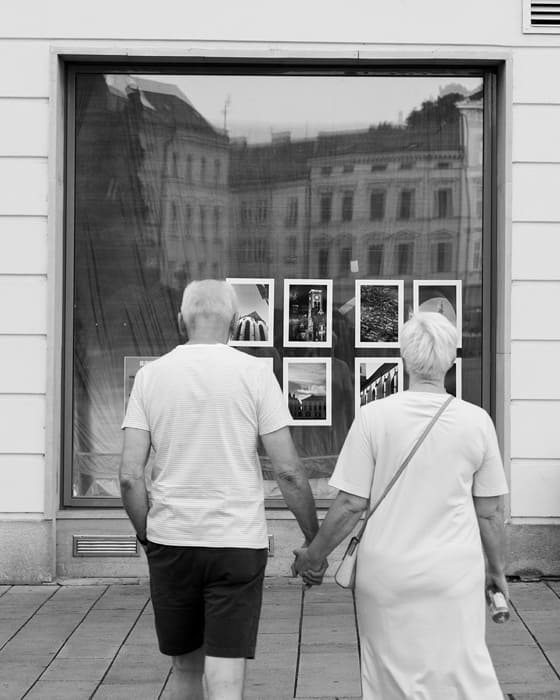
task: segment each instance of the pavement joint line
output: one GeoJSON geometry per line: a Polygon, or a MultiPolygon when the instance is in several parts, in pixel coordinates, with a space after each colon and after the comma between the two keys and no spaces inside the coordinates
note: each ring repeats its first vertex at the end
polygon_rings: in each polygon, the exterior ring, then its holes
{"type": "Polygon", "coordinates": [[[548,589],[557,597],[560,599],[560,593],[556,590],[550,586],[548,581],[545,581],[545,584],[548,589]]]}
{"type": "Polygon", "coordinates": [[[90,700],[92,700],[115,663],[123,647],[135,628],[144,612],[150,602],[150,598],[148,598],[140,610],[133,623],[116,651],[102,677],[98,683],[90,697],[90,700]]]}
{"type": "Polygon", "coordinates": [[[300,612],[299,618],[297,651],[295,671],[294,675],[293,698],[297,698],[297,689],[301,659],[301,653],[302,639],[303,625],[304,607],[306,587],[302,582],[301,587],[300,612]]]}
{"type": "Polygon", "coordinates": [[[33,618],[38,611],[58,592],[59,588],[57,587],[50,596],[49,596],[35,609],[31,613],[25,620],[22,624],[0,647],[0,653],[15,637],[33,618]]]}
{"type": "Polygon", "coordinates": [[[528,632],[544,657],[552,670],[556,677],[560,680],[560,674],[548,656],[542,645],[526,623],[522,616],[520,612],[511,599],[510,598],[510,603],[512,607],[518,616],[525,628],[528,632]]]}
{"type": "Polygon", "coordinates": [[[170,666],[170,668],[165,679],[165,681],[158,695],[158,696],[157,700],[162,700],[163,696],[169,682],[172,672],[172,666],[170,666]]]}
{"type": "MultiPolygon", "coordinates": [[[[108,585],[91,604],[79,620],[72,630],[66,637],[62,643],[59,646],[55,654],[49,663],[26,691],[20,700],[23,700],[41,679],[51,665],[57,658],[59,653],[63,647],[80,626],[96,604],[105,594],[109,587],[108,585]]],[[[48,599],[49,600],[63,588],[59,587],[55,594],[48,599]]]]}
{"type": "Polygon", "coordinates": [[[0,598],[6,594],[6,593],[14,587],[12,585],[8,585],[6,590],[1,593],[0,594],[0,598]]]}
{"type": "Polygon", "coordinates": [[[355,591],[353,588],[351,592],[352,596],[353,607],[354,619],[354,623],[356,635],[357,648],[358,654],[358,658],[360,673],[361,678],[361,664],[362,660],[361,653],[361,642],[359,632],[358,618],[355,591]]]}

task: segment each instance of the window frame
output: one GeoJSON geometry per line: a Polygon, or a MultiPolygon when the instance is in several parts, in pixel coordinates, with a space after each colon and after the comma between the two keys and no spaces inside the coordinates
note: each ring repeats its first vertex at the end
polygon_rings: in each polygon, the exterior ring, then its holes
{"type": "MultiPolygon", "coordinates": [[[[209,73],[256,75],[271,74],[332,75],[365,74],[387,76],[473,76],[483,79],[484,108],[483,112],[482,201],[482,242],[481,267],[483,271],[482,304],[489,311],[483,314],[482,341],[482,405],[494,417],[496,413],[496,360],[498,297],[498,220],[503,226],[503,214],[496,201],[498,175],[503,167],[497,161],[499,139],[504,137],[498,131],[498,111],[504,109],[498,102],[498,81],[503,79],[501,72],[506,59],[502,58],[370,58],[266,58],[264,50],[261,57],[251,58],[204,56],[188,57],[86,55],[76,52],[60,52],[57,57],[63,67],[64,122],[62,216],[63,240],[62,322],[60,442],[61,446],[60,509],[123,509],[120,498],[89,498],[72,496],[73,453],[73,315],[74,281],[75,111],[76,77],[81,73],[91,73],[194,74],[203,75],[209,73]]],[[[282,499],[266,499],[267,510],[287,508],[282,499]]],[[[317,499],[317,507],[328,507],[332,501],[328,499],[317,499]]],[[[331,194],[330,218],[326,225],[333,222],[333,203],[331,194]]],[[[331,263],[327,250],[329,268],[331,263]]]]}

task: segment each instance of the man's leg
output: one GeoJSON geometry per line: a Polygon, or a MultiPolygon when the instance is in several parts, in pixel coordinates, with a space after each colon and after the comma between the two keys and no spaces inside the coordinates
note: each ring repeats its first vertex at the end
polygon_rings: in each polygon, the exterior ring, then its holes
{"type": "Polygon", "coordinates": [[[208,695],[208,700],[243,700],[243,691],[245,671],[245,658],[226,658],[206,656],[205,667],[204,673],[208,695]]]}
{"type": "Polygon", "coordinates": [[[204,653],[202,647],[192,652],[179,656],[172,656],[173,671],[170,682],[172,692],[171,697],[172,700],[203,700],[204,696],[203,693],[204,653]]]}

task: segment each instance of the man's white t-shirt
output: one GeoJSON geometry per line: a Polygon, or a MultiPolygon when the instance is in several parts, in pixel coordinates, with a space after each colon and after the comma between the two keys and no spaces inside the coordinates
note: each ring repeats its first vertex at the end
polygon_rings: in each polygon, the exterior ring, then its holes
{"type": "Polygon", "coordinates": [[[136,376],[122,428],[149,430],[154,456],[146,538],[157,543],[178,546],[264,548],[268,546],[261,467],[257,453],[257,437],[275,431],[290,424],[290,414],[276,378],[267,363],[223,344],[185,344],[141,368],[136,376]]]}

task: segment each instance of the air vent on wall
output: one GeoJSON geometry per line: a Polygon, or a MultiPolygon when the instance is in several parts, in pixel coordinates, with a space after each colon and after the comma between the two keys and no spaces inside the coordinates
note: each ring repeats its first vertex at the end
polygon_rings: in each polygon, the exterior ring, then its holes
{"type": "Polygon", "coordinates": [[[139,556],[139,550],[137,541],[135,537],[127,536],[105,536],[73,535],[73,557],[128,557],[139,556]]]}
{"type": "Polygon", "coordinates": [[[560,0],[524,0],[523,7],[523,31],[526,33],[560,33],[560,0]]]}

